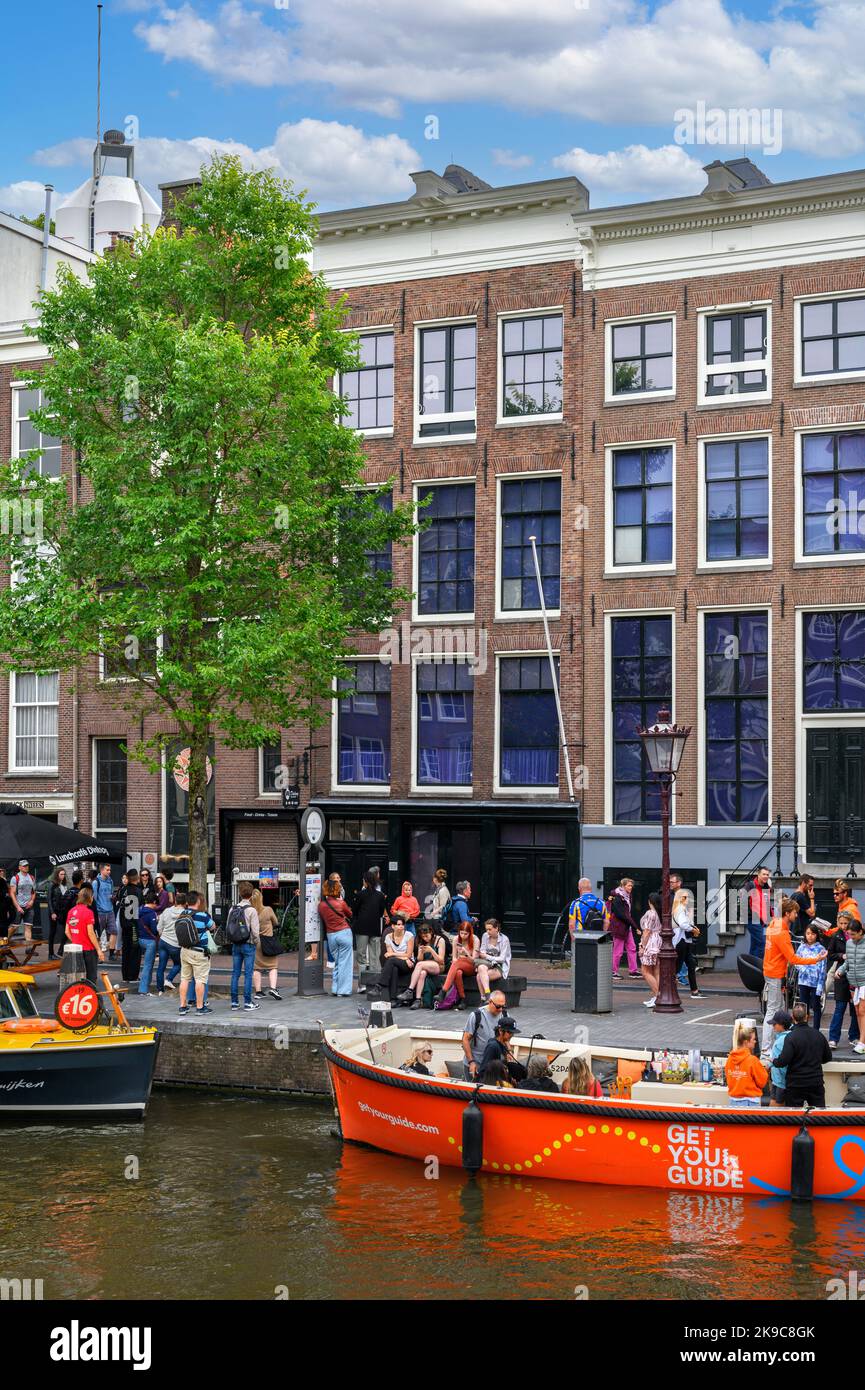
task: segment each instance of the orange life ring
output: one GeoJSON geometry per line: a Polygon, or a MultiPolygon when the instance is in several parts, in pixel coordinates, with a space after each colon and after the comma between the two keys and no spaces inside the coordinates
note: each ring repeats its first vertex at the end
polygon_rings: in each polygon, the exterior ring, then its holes
{"type": "Polygon", "coordinates": [[[51,1032],[59,1029],[60,1025],[56,1020],[47,1018],[31,1018],[27,1019],[19,1019],[7,1020],[0,1024],[2,1031],[12,1033],[26,1033],[51,1032]]]}

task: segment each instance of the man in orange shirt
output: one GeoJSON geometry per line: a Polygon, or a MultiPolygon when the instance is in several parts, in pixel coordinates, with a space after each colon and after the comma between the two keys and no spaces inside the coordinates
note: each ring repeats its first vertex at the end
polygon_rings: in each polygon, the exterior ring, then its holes
{"type": "Polygon", "coordinates": [[[766,1010],[763,1024],[761,1048],[761,1059],[766,1065],[770,1062],[773,1037],[772,1026],[776,1010],[782,1007],[783,1000],[782,987],[789,965],[812,964],[826,957],[825,949],[820,956],[797,957],[792,946],[791,927],[797,918],[799,911],[798,905],[792,898],[784,898],[781,905],[781,918],[772,918],[767,929],[763,966],[766,1010]]]}
{"type": "Polygon", "coordinates": [[[851,895],[849,884],[846,880],[837,879],[834,884],[833,895],[837,912],[847,912],[857,921],[862,921],[861,911],[857,902],[851,895]]]}

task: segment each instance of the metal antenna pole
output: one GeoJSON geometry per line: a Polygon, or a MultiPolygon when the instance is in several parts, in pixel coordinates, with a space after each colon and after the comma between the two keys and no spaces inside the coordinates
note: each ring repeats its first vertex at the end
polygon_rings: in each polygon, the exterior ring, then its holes
{"type": "Polygon", "coordinates": [[[535,571],[538,589],[552,682],[557,712],[563,752],[568,791],[570,801],[575,801],[573,782],[559,690],[559,685],[553,653],[536,545],[536,536],[530,536],[535,571]]]}
{"type": "Polygon", "coordinates": [[[101,139],[101,49],[102,15],[103,3],[98,3],[97,8],[97,101],[96,124],[96,143],[99,144],[101,139]]]}

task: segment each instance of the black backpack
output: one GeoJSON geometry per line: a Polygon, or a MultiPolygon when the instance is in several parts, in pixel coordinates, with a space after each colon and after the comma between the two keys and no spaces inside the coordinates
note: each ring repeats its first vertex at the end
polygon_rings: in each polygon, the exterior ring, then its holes
{"type": "Polygon", "coordinates": [[[251,933],[247,920],[244,905],[236,904],[231,907],[227,917],[225,930],[228,941],[234,944],[243,944],[249,941],[251,933]]]}
{"type": "Polygon", "coordinates": [[[193,917],[189,912],[184,912],[175,922],[175,933],[180,948],[195,949],[200,947],[201,941],[198,927],[193,917]]]}

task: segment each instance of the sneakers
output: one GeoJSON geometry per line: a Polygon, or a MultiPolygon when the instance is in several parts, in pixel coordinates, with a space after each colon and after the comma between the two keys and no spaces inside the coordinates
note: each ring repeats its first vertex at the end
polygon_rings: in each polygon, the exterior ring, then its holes
{"type": "Polygon", "coordinates": [[[253,998],[259,1000],[264,999],[266,996],[265,992],[261,990],[258,990],[254,992],[253,998]]]}
{"type": "Polygon", "coordinates": [[[212,1013],[213,1011],[211,1007],[205,1004],[202,1008],[196,1008],[196,1015],[203,1015],[212,1013]]]}
{"type": "Polygon", "coordinates": [[[641,972],[637,971],[629,971],[629,978],[638,979],[642,978],[641,972]]]}
{"type": "Polygon", "coordinates": [[[417,1010],[421,1009],[422,1005],[422,1001],[416,998],[410,1006],[410,1010],[417,1010]]]}
{"type": "Polygon", "coordinates": [[[691,999],[702,999],[706,997],[698,991],[692,991],[690,995],[691,999]]]}
{"type": "Polygon", "coordinates": [[[230,1004],[230,1010],[238,1010],[240,1007],[239,1002],[235,1001],[230,1004]]]}
{"type": "Polygon", "coordinates": [[[172,992],[176,991],[176,985],[169,980],[165,980],[164,984],[164,988],[172,992]]]}
{"type": "Polygon", "coordinates": [[[829,1044],[830,1049],[835,1050],[838,1046],[838,1042],[830,1039],[829,1044]]]}
{"type": "Polygon", "coordinates": [[[270,989],[268,992],[269,996],[279,1002],[282,1002],[282,997],[277,990],[270,989]]]}
{"type": "Polygon", "coordinates": [[[852,1045],[853,1051],[859,1054],[865,1053],[865,1043],[860,1041],[852,1045]]]}
{"type": "Polygon", "coordinates": [[[254,1011],[260,1009],[260,1004],[253,1002],[245,1003],[243,1007],[245,1011],[254,1011]]]}
{"type": "Polygon", "coordinates": [[[650,1008],[654,1008],[656,1001],[654,997],[649,1000],[642,1001],[645,1007],[650,1008]]]}
{"type": "Polygon", "coordinates": [[[190,1011],[188,1005],[182,1005],[178,1011],[180,1015],[187,1015],[190,1011]]]}

